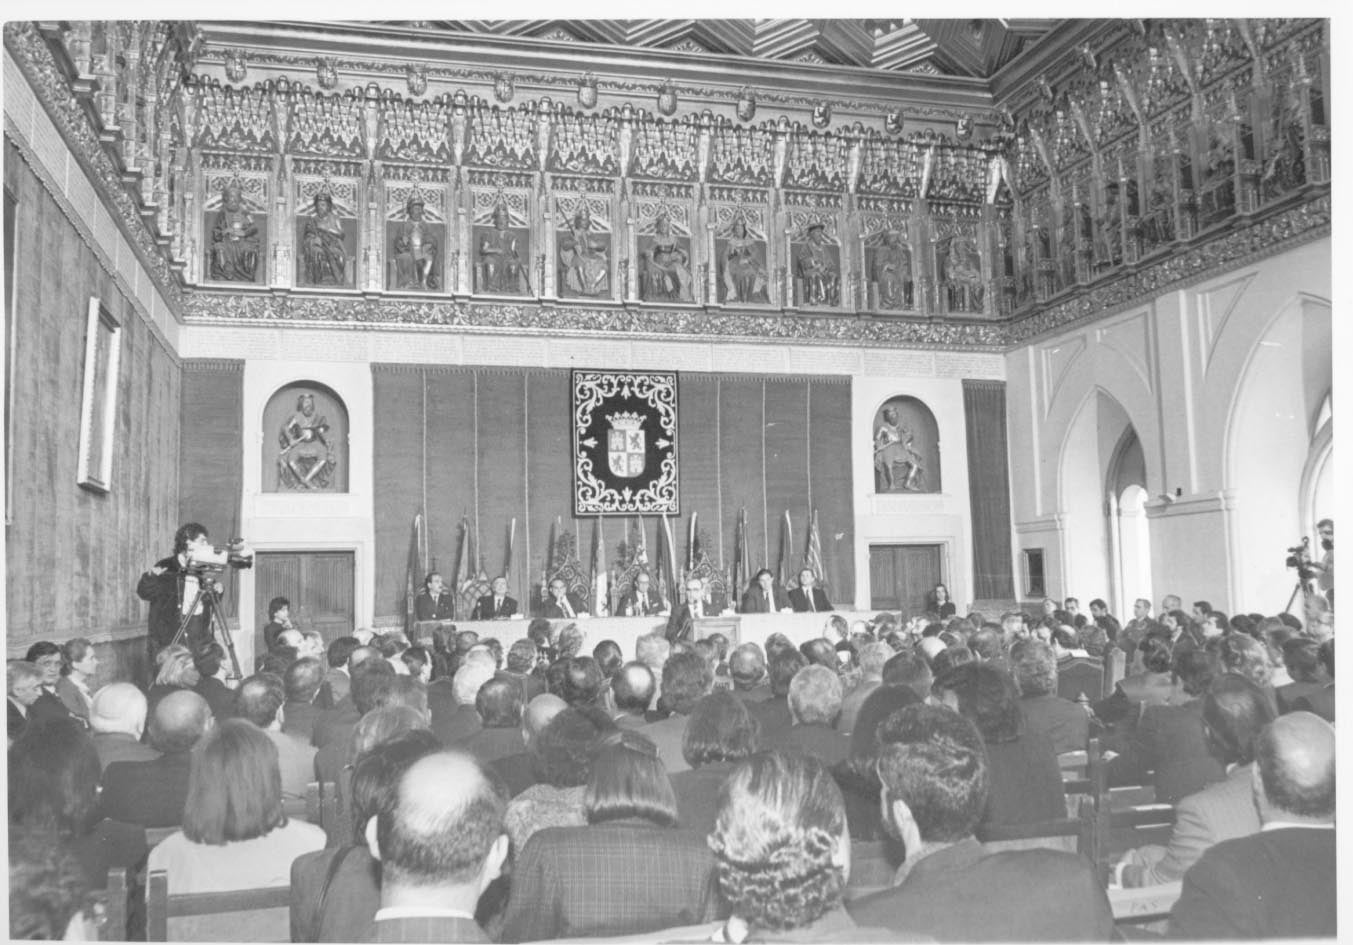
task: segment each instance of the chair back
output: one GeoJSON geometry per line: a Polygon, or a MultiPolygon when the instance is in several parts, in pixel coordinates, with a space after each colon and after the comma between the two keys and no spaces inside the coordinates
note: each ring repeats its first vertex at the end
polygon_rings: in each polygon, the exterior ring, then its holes
{"type": "Polygon", "coordinates": [[[989,852],[999,852],[1038,849],[1050,849],[1081,854],[1092,859],[1095,852],[1096,815],[1092,798],[1085,797],[1080,800],[1077,816],[1017,825],[987,825],[977,828],[976,837],[989,852]]]}
{"type": "Polygon", "coordinates": [[[99,941],[128,941],[128,900],[129,892],[127,871],[125,867],[109,868],[106,888],[103,895],[103,922],[99,934],[99,941]]]}
{"type": "Polygon", "coordinates": [[[156,870],[149,873],[146,893],[147,941],[195,941],[290,942],[290,886],[211,893],[169,895],[167,871],[156,870]]]}
{"type": "Polygon", "coordinates": [[[352,838],[352,825],[344,802],[339,792],[337,782],[313,782],[307,786],[307,809],[314,815],[308,820],[324,829],[326,834],[326,848],[336,848],[349,844],[352,838]]]}
{"type": "Polygon", "coordinates": [[[182,826],[171,826],[169,827],[150,827],[146,828],[146,843],[148,848],[152,848],[173,834],[181,830],[182,826]]]}

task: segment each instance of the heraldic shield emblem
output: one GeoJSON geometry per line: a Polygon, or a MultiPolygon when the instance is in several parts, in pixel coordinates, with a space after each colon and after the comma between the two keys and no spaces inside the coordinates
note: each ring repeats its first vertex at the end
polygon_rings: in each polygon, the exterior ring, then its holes
{"type": "Polygon", "coordinates": [[[572,397],[574,432],[575,515],[654,513],[679,514],[677,463],[676,372],[618,372],[577,369],[572,372],[572,397]]]}

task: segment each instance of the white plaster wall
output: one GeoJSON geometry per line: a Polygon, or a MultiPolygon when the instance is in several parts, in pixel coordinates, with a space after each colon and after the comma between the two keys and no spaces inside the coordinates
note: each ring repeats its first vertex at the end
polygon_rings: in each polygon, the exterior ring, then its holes
{"type": "Polygon", "coordinates": [[[1283,548],[1311,528],[1299,522],[1301,479],[1310,441],[1310,422],[1322,391],[1328,390],[1330,351],[1327,302],[1331,289],[1331,242],[1325,238],[1158,298],[1142,306],[1011,352],[1007,358],[1013,511],[1020,548],[1045,547],[1049,589],[1085,596],[1091,592],[1071,584],[1086,579],[1078,557],[1087,552],[1078,515],[1087,481],[1104,482],[1111,456],[1093,441],[1075,427],[1095,391],[1111,398],[1139,434],[1145,462],[1151,554],[1151,582],[1157,596],[1176,592],[1188,599],[1205,598],[1224,610],[1277,610],[1268,588],[1277,577],[1259,548],[1283,548]],[[1298,334],[1265,337],[1288,311],[1300,310],[1306,328],[1298,334]],[[1268,446],[1297,454],[1291,463],[1265,461],[1268,446]],[[1284,385],[1285,393],[1272,395],[1264,390],[1265,378],[1284,385]],[[1243,394],[1251,380],[1261,385],[1243,394]]]}
{"type": "Polygon", "coordinates": [[[941,544],[942,576],[961,612],[973,601],[972,533],[962,384],[960,379],[886,378],[856,378],[852,386],[852,419],[853,487],[855,499],[856,610],[870,610],[869,546],[873,544],[941,544]],[[941,492],[926,494],[875,494],[872,461],[874,416],[884,402],[897,395],[912,395],[927,404],[937,422],[941,460],[941,492]]]}

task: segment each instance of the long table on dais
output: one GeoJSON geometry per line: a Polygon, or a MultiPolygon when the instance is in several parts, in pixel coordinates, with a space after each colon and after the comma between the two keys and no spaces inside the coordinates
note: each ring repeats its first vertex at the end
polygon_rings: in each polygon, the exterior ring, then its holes
{"type": "MultiPolygon", "coordinates": [[[[831,613],[733,614],[705,617],[695,622],[696,637],[701,638],[716,633],[723,633],[734,647],[744,641],[764,645],[767,636],[780,632],[797,645],[816,637],[825,636],[835,641],[829,627],[833,613],[839,613],[849,623],[871,615],[846,611],[838,611],[831,613]]],[[[564,620],[550,621],[556,630],[567,623],[575,623],[584,633],[584,653],[590,653],[597,643],[609,639],[618,643],[627,660],[634,657],[636,639],[650,632],[665,633],[667,617],[584,617],[571,621],[564,620]]],[[[453,623],[458,631],[473,630],[481,639],[495,637],[505,649],[517,640],[525,637],[530,620],[524,617],[486,621],[424,621],[417,624],[414,630],[453,623]]]]}

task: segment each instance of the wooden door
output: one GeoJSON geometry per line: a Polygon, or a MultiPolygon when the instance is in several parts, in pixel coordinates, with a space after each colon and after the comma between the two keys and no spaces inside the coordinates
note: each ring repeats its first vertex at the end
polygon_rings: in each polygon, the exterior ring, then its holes
{"type": "Polygon", "coordinates": [[[261,631],[268,621],[267,609],[270,601],[278,595],[290,600],[293,623],[301,629],[319,631],[327,643],[339,636],[351,634],[355,628],[354,578],[355,574],[354,554],[350,552],[259,552],[255,561],[256,653],[265,651],[261,631]]]}
{"type": "Polygon", "coordinates": [[[899,611],[905,616],[924,613],[928,603],[928,597],[935,584],[942,582],[942,547],[938,544],[900,544],[896,545],[871,545],[869,550],[871,609],[877,611],[884,610],[899,611]]]}

